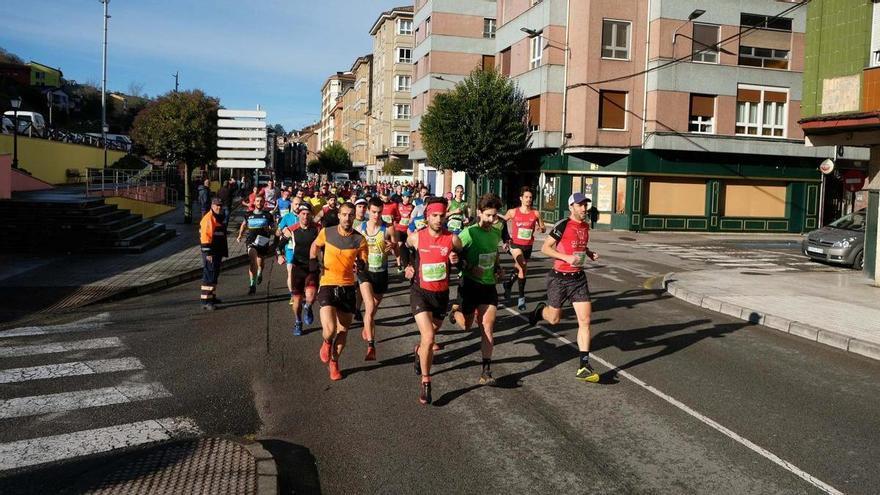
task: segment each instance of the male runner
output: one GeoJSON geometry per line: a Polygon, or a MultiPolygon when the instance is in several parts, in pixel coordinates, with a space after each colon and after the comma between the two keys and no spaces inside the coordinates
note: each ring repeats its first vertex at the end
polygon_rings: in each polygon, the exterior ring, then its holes
{"type": "Polygon", "coordinates": [[[515,263],[516,269],[503,284],[505,301],[510,299],[512,287],[516,280],[518,284],[519,297],[517,306],[520,311],[526,311],[526,302],[525,293],[527,266],[528,262],[531,258],[536,228],[539,228],[542,234],[545,230],[545,226],[540,214],[537,210],[532,209],[532,205],[534,194],[528,186],[523,186],[521,190],[520,200],[521,204],[518,208],[510,208],[504,216],[507,221],[508,229],[511,237],[510,244],[510,251],[515,263]]]}
{"type": "Polygon", "coordinates": [[[419,344],[414,348],[415,372],[421,376],[419,392],[419,400],[423,405],[432,403],[430,370],[435,349],[435,336],[441,325],[446,312],[449,300],[449,273],[451,264],[458,263],[457,251],[461,250],[461,241],[443,227],[447,203],[444,198],[429,198],[426,203],[425,213],[428,227],[408,236],[406,249],[403,255],[407,278],[413,279],[410,291],[411,308],[421,336],[419,344]]]}
{"type": "MultiPolygon", "coordinates": [[[[397,236],[398,254],[401,246],[405,244],[409,225],[412,219],[412,215],[416,206],[412,204],[411,197],[412,193],[409,189],[405,189],[402,193],[401,202],[398,206],[398,211],[401,219],[393,225],[397,236]]],[[[399,253],[397,257],[397,264],[400,272],[402,270],[401,259],[399,253]]]]}
{"type": "Polygon", "coordinates": [[[366,221],[367,219],[366,213],[368,200],[362,198],[360,199],[356,199],[353,203],[355,206],[355,212],[354,225],[358,225],[366,221]]]}
{"type": "Polygon", "coordinates": [[[571,216],[556,223],[542,245],[542,253],[554,260],[553,269],[547,274],[547,303],[539,303],[530,316],[530,324],[534,327],[542,318],[553,326],[560,321],[562,305],[567,301],[571,302],[576,314],[578,323],[577,342],[580,353],[579,366],[575,376],[578,380],[596,383],[600,377],[589,364],[591,303],[587,278],[583,269],[589,260],[596,261],[600,256],[588,248],[589,234],[589,226],[587,222],[587,210],[590,199],[581,193],[573,193],[568,200],[571,216]]]}
{"type": "Polygon", "coordinates": [[[467,331],[476,319],[481,331],[482,370],[479,380],[480,384],[495,384],[490,367],[494,344],[493,332],[497,312],[498,298],[495,286],[498,280],[503,277],[498,254],[498,247],[501,240],[501,229],[496,226],[496,216],[502,205],[499,197],[493,193],[487,193],[480,198],[478,204],[478,223],[465,228],[459,236],[463,249],[463,281],[459,291],[462,306],[454,305],[449,319],[467,331]]]}
{"type": "Polygon", "coordinates": [[[455,194],[449,205],[449,211],[447,215],[447,227],[449,231],[457,235],[462,231],[468,220],[467,204],[464,198],[464,190],[463,186],[459,185],[455,187],[455,194]]]}
{"type": "Polygon", "coordinates": [[[363,318],[363,332],[362,336],[368,345],[365,360],[371,361],[376,359],[375,341],[375,316],[384,295],[388,289],[388,253],[397,253],[397,241],[396,232],[392,226],[384,223],[381,217],[384,204],[377,198],[372,198],[369,203],[369,220],[360,224],[357,229],[366,239],[369,251],[367,269],[358,273],[358,279],[361,296],[366,306],[363,318]]]}
{"type": "Polygon", "coordinates": [[[242,236],[246,234],[247,252],[250,260],[249,273],[249,286],[248,295],[256,295],[256,286],[262,282],[263,259],[271,254],[270,246],[275,224],[273,213],[263,210],[265,203],[263,196],[257,195],[254,199],[254,210],[246,214],[238,233],[237,241],[241,242],[242,236]]]}
{"type": "Polygon", "coordinates": [[[319,354],[321,361],[329,364],[330,379],[336,381],[342,378],[338,362],[346,342],[347,331],[351,323],[355,307],[355,271],[363,271],[368,261],[368,246],[363,236],[353,229],[354,206],[345,202],[338,210],[339,222],[338,226],[323,228],[310,248],[310,270],[315,273],[319,269],[318,252],[323,249],[323,272],[320,278],[320,287],[317,298],[320,305],[320,313],[323,341],[319,354]]]}
{"type": "Polygon", "coordinates": [[[287,189],[281,189],[281,198],[277,200],[276,205],[277,218],[282,219],[286,215],[292,211],[292,203],[290,191],[287,189]]]}
{"type": "Polygon", "coordinates": [[[383,203],[382,219],[386,224],[393,225],[399,223],[401,216],[398,208],[398,204],[390,200],[388,189],[380,189],[380,198],[383,203]]]}
{"type": "Polygon", "coordinates": [[[334,194],[327,197],[327,203],[322,209],[318,219],[323,227],[330,227],[338,225],[339,221],[338,216],[338,207],[337,198],[334,194]]]}
{"type": "Polygon", "coordinates": [[[287,281],[291,296],[290,302],[295,318],[293,335],[298,336],[302,335],[303,324],[310,326],[313,322],[312,306],[314,302],[318,283],[317,273],[309,271],[310,248],[312,244],[318,236],[319,228],[312,220],[311,209],[307,204],[300,204],[295,213],[290,213],[284,217],[278,227],[280,239],[279,248],[279,263],[286,261],[288,274],[287,281]]]}

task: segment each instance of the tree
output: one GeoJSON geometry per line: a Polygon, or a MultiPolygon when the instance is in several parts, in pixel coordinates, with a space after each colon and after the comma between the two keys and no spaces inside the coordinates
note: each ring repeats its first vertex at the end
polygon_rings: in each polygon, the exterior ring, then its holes
{"type": "Polygon", "coordinates": [[[480,178],[497,179],[503,171],[513,166],[517,159],[526,149],[529,143],[528,114],[526,99],[510,80],[496,71],[476,69],[450,92],[438,94],[422,117],[420,128],[423,144],[430,164],[440,169],[466,172],[469,178],[476,183],[480,178]]]}
{"type": "Polygon", "coordinates": [[[403,172],[403,165],[401,160],[397,159],[391,159],[385,163],[382,170],[384,175],[393,176],[400,176],[403,172]]]}
{"type": "Polygon", "coordinates": [[[287,133],[286,132],[282,124],[275,124],[269,127],[278,135],[282,135],[287,133]]]}
{"type": "Polygon", "coordinates": [[[133,81],[129,83],[127,95],[140,98],[144,98],[147,96],[144,92],[144,84],[140,82],[133,81]]]}
{"type": "Polygon", "coordinates": [[[319,159],[316,158],[311,160],[307,163],[307,169],[309,173],[319,173],[320,163],[319,159]]]}
{"type": "Polygon", "coordinates": [[[352,161],[348,152],[340,142],[335,141],[318,153],[317,164],[317,172],[323,174],[327,174],[346,171],[350,170],[352,166],[352,161]]]}
{"type": "Polygon", "coordinates": [[[17,55],[1,47],[0,48],[0,62],[12,63],[17,64],[24,64],[24,61],[17,55]]]}
{"type": "Polygon", "coordinates": [[[216,153],[218,99],[205,95],[200,89],[190,91],[170,92],[149,103],[135,118],[131,135],[133,142],[151,156],[173,163],[184,162],[186,171],[184,185],[184,223],[190,223],[192,219],[190,186],[193,166],[207,164],[215,159],[216,153]]]}

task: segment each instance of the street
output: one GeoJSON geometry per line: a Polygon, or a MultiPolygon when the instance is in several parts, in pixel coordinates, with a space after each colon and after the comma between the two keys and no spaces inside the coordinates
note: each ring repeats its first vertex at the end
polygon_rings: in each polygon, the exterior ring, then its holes
{"type": "MultiPolygon", "coordinates": [[[[444,346],[435,359],[433,407],[417,404],[417,378],[412,371],[412,348],[417,340],[406,289],[398,276],[378,315],[378,362],[364,363],[360,325],[355,323],[340,362],[344,380],[332,383],[317,355],[321,337],[318,322],[302,337],[294,338],[282,267],[269,268],[256,297],[246,297],[246,268],[237,268],[222,274],[218,294],[225,302],[219,311],[198,312],[198,282],[119,302],[83,308],[40,327],[0,333],[0,421],[0,454],[6,479],[0,483],[2,493],[48,491],[96,466],[101,457],[80,457],[147,441],[204,434],[254,437],[275,455],[283,493],[550,493],[836,493],[873,493],[880,480],[871,460],[880,456],[880,363],[693,306],[666,295],[657,282],[662,274],[726,260],[699,258],[692,251],[726,252],[728,256],[767,264],[754,270],[795,269],[840,270],[823,265],[796,265],[797,248],[774,246],[759,255],[758,246],[691,246],[659,249],[669,242],[633,243],[625,233],[602,232],[590,244],[603,258],[589,273],[594,301],[592,357],[602,380],[596,385],[574,381],[576,328],[570,308],[560,326],[533,328],[514,310],[500,309],[493,366],[498,387],[479,386],[479,334],[456,330],[445,322],[438,339],[444,346]]],[[[532,263],[527,293],[530,310],[543,297],[547,260],[539,256],[532,263]]]]}

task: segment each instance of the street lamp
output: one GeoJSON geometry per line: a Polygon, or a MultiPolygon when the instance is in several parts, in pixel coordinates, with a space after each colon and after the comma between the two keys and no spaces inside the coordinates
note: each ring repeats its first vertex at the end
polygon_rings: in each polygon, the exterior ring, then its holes
{"type": "Polygon", "coordinates": [[[110,0],[98,0],[104,5],[103,24],[103,49],[102,72],[102,90],[101,94],[102,112],[102,132],[104,151],[104,168],[107,169],[107,136],[108,128],[106,114],[106,90],[107,68],[107,43],[108,21],[110,17],[108,14],[108,8],[110,0]]]}
{"type": "Polygon", "coordinates": [[[21,105],[22,100],[20,97],[16,97],[10,100],[13,111],[13,154],[12,169],[18,169],[17,143],[17,139],[19,122],[17,117],[17,113],[21,105]]]}
{"type": "Polygon", "coordinates": [[[700,9],[696,9],[690,13],[686,21],[676,28],[673,33],[673,37],[672,42],[674,46],[678,35],[678,31],[683,27],[694,20],[702,16],[707,11],[700,9]]]}

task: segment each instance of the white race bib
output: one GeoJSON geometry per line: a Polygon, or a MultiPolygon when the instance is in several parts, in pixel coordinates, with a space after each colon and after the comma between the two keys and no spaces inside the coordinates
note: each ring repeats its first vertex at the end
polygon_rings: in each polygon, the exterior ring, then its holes
{"type": "Polygon", "coordinates": [[[268,245],[270,239],[267,237],[261,235],[257,235],[255,239],[253,245],[263,247],[268,245]]]}
{"type": "Polygon", "coordinates": [[[521,240],[531,240],[533,235],[533,229],[518,228],[517,238],[521,240]]]}
{"type": "Polygon", "coordinates": [[[489,253],[479,254],[478,266],[485,270],[490,270],[494,268],[497,257],[497,252],[495,253],[489,253]]]}
{"type": "Polygon", "coordinates": [[[586,252],[574,252],[573,255],[577,258],[575,263],[572,264],[572,266],[577,267],[586,267],[588,262],[590,261],[589,257],[588,257],[586,252]]]}
{"type": "Polygon", "coordinates": [[[369,271],[384,271],[385,257],[382,253],[368,253],[368,263],[369,271]]]}
{"type": "Polygon", "coordinates": [[[391,215],[382,215],[381,217],[384,222],[387,223],[392,223],[393,219],[393,216],[391,215]]]}
{"type": "Polygon", "coordinates": [[[403,226],[408,226],[410,222],[410,218],[401,218],[399,224],[403,226]]]}
{"type": "Polygon", "coordinates": [[[462,228],[462,221],[458,219],[450,219],[447,224],[447,228],[450,230],[461,230],[462,228]]]}
{"type": "Polygon", "coordinates": [[[446,262],[439,263],[421,264],[421,276],[423,281],[428,282],[435,282],[443,280],[447,278],[446,267],[446,262]]]}

